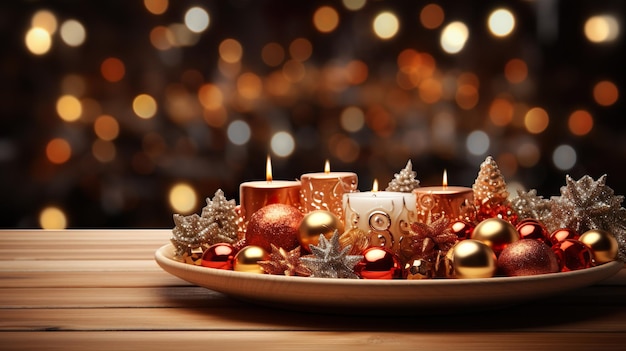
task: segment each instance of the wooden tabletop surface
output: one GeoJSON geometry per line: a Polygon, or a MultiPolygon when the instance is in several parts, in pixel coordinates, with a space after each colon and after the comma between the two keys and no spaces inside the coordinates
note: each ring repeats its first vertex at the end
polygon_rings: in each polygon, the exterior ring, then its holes
{"type": "Polygon", "coordinates": [[[234,300],[220,293],[192,285],[163,271],[154,260],[154,252],[169,241],[171,230],[74,230],[52,231],[30,230],[0,230],[0,350],[232,350],[436,350],[626,350],[626,270],[599,284],[553,297],[494,311],[427,316],[358,316],[303,313],[262,307],[234,300]]]}

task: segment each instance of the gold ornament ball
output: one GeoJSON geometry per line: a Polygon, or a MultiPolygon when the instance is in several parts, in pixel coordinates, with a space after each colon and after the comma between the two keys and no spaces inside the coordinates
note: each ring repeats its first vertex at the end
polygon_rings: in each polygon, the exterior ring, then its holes
{"type": "Polygon", "coordinates": [[[488,278],[493,276],[496,271],[496,256],[493,250],[488,245],[481,241],[472,239],[466,239],[455,244],[448,254],[454,268],[454,276],[457,278],[467,279],[478,278],[488,278]]]}
{"type": "Polygon", "coordinates": [[[258,261],[269,260],[270,256],[263,248],[258,246],[251,245],[243,248],[235,255],[233,265],[233,270],[235,271],[252,273],[263,274],[265,273],[263,269],[258,265],[258,261]]]}
{"type": "Polygon", "coordinates": [[[520,236],[515,227],[509,222],[497,217],[489,218],[482,221],[474,228],[471,238],[477,240],[481,241],[489,246],[494,252],[499,253],[509,244],[518,240],[519,240],[520,236]]]}
{"type": "Polygon", "coordinates": [[[598,229],[593,229],[588,231],[587,231],[580,236],[579,240],[591,249],[594,255],[595,263],[600,264],[616,260],[618,252],[618,243],[613,234],[607,231],[598,229]]]}
{"type": "Polygon", "coordinates": [[[305,250],[309,251],[310,244],[317,246],[319,242],[319,236],[323,235],[329,240],[337,229],[340,234],[344,232],[344,226],[337,216],[331,212],[324,210],[314,210],[304,215],[299,227],[298,238],[301,245],[305,250]]]}

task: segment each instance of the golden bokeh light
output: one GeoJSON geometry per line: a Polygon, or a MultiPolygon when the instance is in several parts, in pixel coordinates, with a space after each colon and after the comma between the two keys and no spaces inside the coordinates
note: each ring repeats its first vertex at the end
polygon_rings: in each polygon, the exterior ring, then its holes
{"type": "Polygon", "coordinates": [[[262,47],[261,58],[265,64],[271,67],[276,67],[280,65],[284,61],[285,57],[285,51],[283,47],[279,44],[275,42],[271,42],[262,47]]]}
{"type": "Polygon", "coordinates": [[[56,105],[56,109],[57,113],[61,119],[68,122],[72,122],[77,120],[81,117],[82,113],[82,104],[79,99],[72,95],[62,95],[57,101],[56,105]]]}
{"type": "Polygon", "coordinates": [[[505,78],[511,83],[515,84],[520,83],[527,79],[528,75],[528,67],[525,61],[516,58],[510,60],[505,64],[504,71],[505,78]]]}
{"type": "Polygon", "coordinates": [[[375,35],[382,39],[386,40],[392,38],[396,35],[399,30],[399,21],[397,17],[394,13],[386,11],[381,13],[376,16],[373,22],[373,28],[375,35]]]}
{"type": "Polygon", "coordinates": [[[39,27],[31,27],[27,32],[25,36],[25,44],[28,50],[33,54],[38,55],[42,55],[47,53],[51,48],[52,44],[52,40],[49,32],[43,28],[39,27]]]}
{"type": "Polygon", "coordinates": [[[489,110],[489,117],[491,121],[494,125],[501,126],[505,126],[511,123],[513,119],[514,113],[514,107],[512,103],[508,100],[504,98],[497,98],[492,101],[489,110]]]}
{"type": "Polygon", "coordinates": [[[208,125],[216,128],[220,128],[224,126],[228,120],[228,114],[225,108],[221,107],[222,108],[212,109],[214,110],[206,109],[203,112],[203,119],[208,125]]]}
{"type": "Polygon", "coordinates": [[[469,30],[467,26],[462,22],[458,21],[454,21],[445,26],[441,34],[440,40],[440,44],[443,50],[448,53],[453,54],[459,53],[464,47],[469,37],[469,30]]]}
{"type": "Polygon", "coordinates": [[[615,41],[619,35],[620,28],[619,27],[619,23],[615,17],[610,15],[599,15],[590,17],[585,23],[584,28],[585,37],[591,42],[596,43],[602,43],[615,41]]]}
{"type": "Polygon", "coordinates": [[[38,10],[33,16],[31,20],[31,27],[37,27],[42,28],[48,32],[51,35],[55,33],[57,29],[58,25],[57,19],[55,15],[51,11],[47,10],[38,10]]]}
{"type": "Polygon", "coordinates": [[[39,217],[39,223],[41,228],[47,230],[56,230],[65,229],[67,226],[67,218],[65,213],[59,208],[55,206],[48,206],[41,210],[39,217]]]}
{"type": "Polygon", "coordinates": [[[313,51],[313,47],[311,43],[308,39],[304,38],[297,38],[291,42],[289,46],[289,52],[292,59],[301,62],[308,60],[311,56],[313,51]]]}
{"type": "Polygon", "coordinates": [[[618,101],[619,96],[619,92],[617,86],[612,82],[607,80],[603,80],[594,85],[593,92],[593,97],[597,104],[604,106],[610,106],[614,104],[618,101]]]}
{"type": "Polygon", "coordinates": [[[221,89],[217,86],[213,84],[208,83],[201,86],[198,92],[198,99],[201,104],[205,109],[210,110],[216,110],[222,108],[224,96],[221,89]]]}
{"type": "Polygon", "coordinates": [[[166,12],[168,8],[169,4],[169,0],[144,0],[144,5],[147,10],[151,13],[155,15],[160,15],[166,12]]]}
{"type": "Polygon", "coordinates": [[[515,17],[511,11],[507,9],[501,8],[495,10],[489,15],[488,20],[488,28],[492,35],[499,37],[505,37],[509,35],[514,30],[516,22],[515,17]]]}
{"type": "Polygon", "coordinates": [[[241,44],[235,39],[230,38],[222,41],[218,48],[219,53],[222,60],[228,63],[236,63],[240,61],[242,57],[243,53],[243,48],[241,44]]]}
{"type": "Polygon", "coordinates": [[[368,0],[342,0],[342,2],[345,8],[352,11],[356,11],[362,9],[365,5],[367,1],[368,0]]]}
{"type": "Polygon", "coordinates": [[[288,60],[283,66],[282,71],[285,77],[288,81],[293,83],[301,81],[305,77],[306,73],[306,69],[304,65],[300,62],[295,60],[288,60]]]}
{"type": "Polygon", "coordinates": [[[365,82],[368,78],[369,70],[367,64],[362,61],[358,60],[351,60],[346,67],[346,72],[348,83],[353,85],[357,85],[365,82]]]}
{"type": "Polygon", "coordinates": [[[117,82],[124,78],[125,74],[125,66],[123,62],[119,59],[115,57],[109,57],[104,60],[101,65],[100,68],[101,73],[104,79],[110,82],[117,82]]]}
{"type": "Polygon", "coordinates": [[[258,75],[251,72],[246,72],[240,76],[237,80],[237,89],[239,94],[243,97],[247,99],[255,99],[259,98],[262,92],[262,82],[258,75]]]}
{"type": "Polygon", "coordinates": [[[363,111],[358,107],[354,106],[350,106],[345,108],[342,112],[340,116],[340,123],[343,129],[349,132],[356,132],[362,129],[364,125],[365,117],[363,111]]]}
{"type": "Polygon", "coordinates": [[[479,100],[479,96],[478,91],[475,85],[469,84],[463,84],[458,86],[457,91],[455,97],[456,102],[459,107],[465,110],[469,110],[473,108],[477,105],[479,100]]]}
{"type": "Polygon", "coordinates": [[[425,6],[420,12],[419,18],[422,25],[423,26],[428,29],[435,29],[441,26],[445,18],[444,10],[440,5],[432,3],[425,6]]]}
{"type": "Polygon", "coordinates": [[[419,96],[424,102],[429,104],[433,104],[439,101],[443,94],[443,88],[442,83],[438,80],[434,78],[427,78],[422,81],[419,85],[418,90],[419,88],[419,96]]]}
{"type": "Polygon", "coordinates": [[[186,183],[182,182],[174,185],[170,188],[168,197],[170,205],[174,212],[185,215],[193,212],[197,204],[198,195],[193,187],[186,183]]]}
{"type": "Polygon", "coordinates": [[[157,111],[157,103],[155,99],[151,96],[147,94],[140,94],[133,99],[132,107],[135,114],[139,117],[143,119],[148,119],[154,117],[157,111]]]}
{"type": "Polygon", "coordinates": [[[174,36],[167,27],[163,26],[155,26],[150,32],[150,41],[153,46],[157,49],[163,51],[172,48],[172,44],[168,38],[174,36]]]}
{"type": "Polygon", "coordinates": [[[578,136],[583,136],[587,134],[592,130],[594,123],[593,118],[589,112],[585,110],[576,110],[569,116],[568,121],[568,127],[571,133],[578,136]]]}
{"type": "Polygon", "coordinates": [[[115,139],[118,137],[120,129],[119,123],[117,121],[113,116],[107,115],[101,115],[95,120],[94,125],[94,131],[97,136],[101,139],[106,141],[110,141],[115,139]]]}
{"type": "Polygon", "coordinates": [[[335,30],[339,24],[339,15],[337,11],[333,8],[329,6],[321,6],[314,12],[313,17],[313,23],[316,29],[322,33],[329,33],[335,30]]]}
{"type": "Polygon", "coordinates": [[[199,34],[190,30],[186,25],[179,23],[173,23],[166,28],[169,29],[165,32],[166,38],[171,46],[176,47],[185,47],[192,46],[196,44],[200,38],[199,34]]]}
{"type": "Polygon", "coordinates": [[[46,155],[48,159],[51,163],[58,164],[62,164],[66,162],[70,159],[72,154],[72,150],[70,145],[65,139],[61,138],[54,138],[47,143],[46,148],[46,155]]]}
{"type": "Polygon", "coordinates": [[[116,148],[114,142],[98,139],[92,143],[92,153],[95,159],[102,163],[106,163],[110,162],[114,160],[116,156],[116,148]]]}
{"type": "Polygon", "coordinates": [[[547,112],[543,108],[539,107],[534,107],[529,110],[526,114],[524,118],[524,124],[528,132],[535,134],[542,133],[548,127],[549,123],[549,116],[547,112]]]}
{"type": "Polygon", "coordinates": [[[86,39],[86,32],[85,28],[82,23],[77,20],[71,19],[63,22],[60,28],[60,34],[62,39],[66,44],[70,46],[75,47],[82,45],[86,39]]]}

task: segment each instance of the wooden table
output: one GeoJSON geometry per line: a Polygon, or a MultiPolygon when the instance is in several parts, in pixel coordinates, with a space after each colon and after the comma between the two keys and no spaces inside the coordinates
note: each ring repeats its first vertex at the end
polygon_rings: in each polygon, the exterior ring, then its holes
{"type": "Polygon", "coordinates": [[[300,313],[266,308],[237,301],[219,293],[191,285],[163,271],[154,260],[154,252],[169,241],[170,230],[67,230],[61,231],[1,230],[0,238],[0,350],[255,350],[309,350],[314,349],[365,350],[534,350],[538,349],[565,350],[626,350],[626,269],[600,284],[563,295],[510,308],[487,312],[436,316],[388,317],[338,316],[300,313]]]}

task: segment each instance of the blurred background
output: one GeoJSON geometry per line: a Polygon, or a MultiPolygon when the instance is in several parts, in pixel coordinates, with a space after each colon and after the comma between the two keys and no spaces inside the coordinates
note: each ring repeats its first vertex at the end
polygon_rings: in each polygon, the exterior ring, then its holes
{"type": "Polygon", "coordinates": [[[624,18],[626,3],[618,0],[594,1],[531,0],[495,1],[399,1],[385,0],[299,1],[218,0],[34,1],[3,1],[0,5],[0,36],[3,46],[0,62],[0,228],[173,228],[172,213],[199,213],[218,189],[238,202],[238,185],[244,181],[265,179],[265,159],[270,154],[274,179],[298,179],[302,173],[322,171],[327,159],[332,170],[357,172],[361,191],[369,190],[375,178],[383,187],[411,160],[421,185],[439,185],[445,168],[450,185],[472,186],[483,160],[492,154],[511,189],[535,189],[543,197],[557,196],[567,174],[573,177],[608,175],[607,184],[618,194],[625,195],[626,131],[624,111],[624,18]]]}

